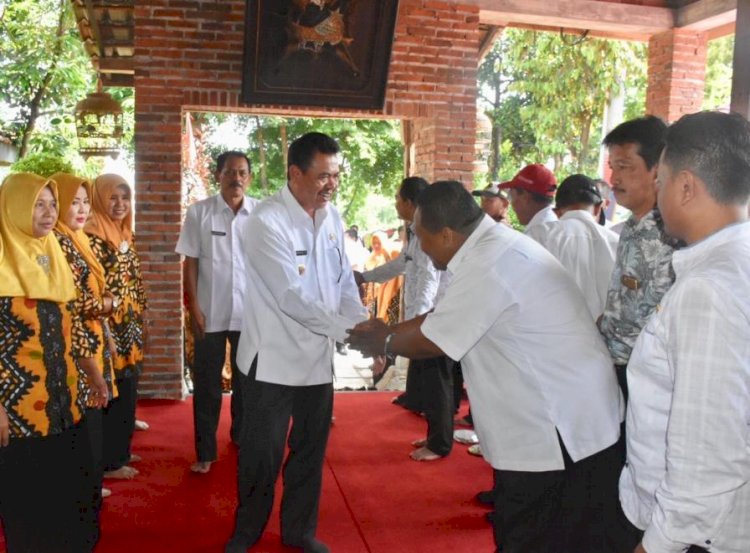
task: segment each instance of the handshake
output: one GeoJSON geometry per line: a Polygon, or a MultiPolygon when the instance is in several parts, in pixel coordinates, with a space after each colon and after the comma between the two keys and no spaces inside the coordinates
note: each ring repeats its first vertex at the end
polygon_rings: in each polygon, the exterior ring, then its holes
{"type": "Polygon", "coordinates": [[[359,351],[366,357],[371,357],[382,356],[386,354],[386,339],[392,332],[391,328],[381,320],[377,319],[372,319],[358,324],[353,328],[347,330],[349,336],[346,341],[350,348],[359,351]]]}

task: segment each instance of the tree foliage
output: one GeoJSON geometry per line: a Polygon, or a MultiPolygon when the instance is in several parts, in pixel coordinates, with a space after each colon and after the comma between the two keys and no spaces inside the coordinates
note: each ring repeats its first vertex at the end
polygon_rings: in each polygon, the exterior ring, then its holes
{"type": "Polygon", "coordinates": [[[93,86],[94,72],[84,52],[68,0],[14,0],[0,2],[0,99],[3,104],[3,116],[0,122],[0,130],[11,137],[19,148],[21,158],[28,152],[54,149],[59,153],[69,147],[68,138],[60,129],[68,125],[68,135],[73,122],[72,115],[74,106],[93,86]],[[48,133],[60,135],[55,139],[38,136],[45,133],[34,133],[43,117],[48,122],[48,133]]]}
{"type": "Polygon", "coordinates": [[[706,74],[703,109],[727,109],[731,101],[731,93],[733,66],[734,35],[729,35],[709,42],[707,54],[706,74]]]}
{"type": "Polygon", "coordinates": [[[366,215],[368,200],[372,194],[392,198],[403,176],[403,150],[399,124],[394,121],[331,119],[289,118],[207,114],[202,120],[203,129],[199,130],[206,140],[211,173],[215,172],[214,161],[218,154],[227,149],[240,149],[246,152],[251,161],[254,178],[250,194],[260,198],[269,196],[286,184],[286,152],[289,143],[306,132],[315,131],[328,134],[337,140],[342,150],[341,179],[335,202],[346,222],[364,225],[368,223],[366,215]],[[239,143],[227,137],[233,132],[244,137],[244,143],[239,143]]]}
{"type": "MultiPolygon", "coordinates": [[[[492,146],[498,159],[498,173],[505,177],[527,163],[553,161],[557,172],[595,172],[598,158],[601,124],[605,106],[611,97],[625,87],[627,111],[632,112],[635,105],[642,112],[645,87],[646,50],[642,44],[517,29],[507,29],[479,68],[480,102],[502,139],[492,146]]],[[[490,162],[490,178],[497,181],[490,162]]]]}

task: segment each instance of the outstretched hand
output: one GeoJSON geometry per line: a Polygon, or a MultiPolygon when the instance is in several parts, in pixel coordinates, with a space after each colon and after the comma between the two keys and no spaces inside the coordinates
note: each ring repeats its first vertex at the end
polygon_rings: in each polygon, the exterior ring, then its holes
{"type": "Polygon", "coordinates": [[[355,282],[358,287],[362,286],[365,282],[361,271],[353,271],[354,279],[355,277],[355,282]]]}
{"type": "Polygon", "coordinates": [[[385,339],[391,332],[391,328],[381,320],[377,319],[373,319],[358,324],[352,329],[348,329],[349,336],[345,342],[353,349],[360,351],[365,357],[374,357],[379,355],[383,355],[385,347],[385,339]]]}

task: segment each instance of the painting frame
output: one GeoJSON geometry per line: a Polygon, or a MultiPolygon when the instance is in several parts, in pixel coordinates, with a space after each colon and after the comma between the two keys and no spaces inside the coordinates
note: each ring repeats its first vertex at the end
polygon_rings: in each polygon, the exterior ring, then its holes
{"type": "Polygon", "coordinates": [[[244,57],[241,100],[246,105],[287,105],[365,110],[382,110],[384,106],[399,0],[246,0],[244,57]]]}

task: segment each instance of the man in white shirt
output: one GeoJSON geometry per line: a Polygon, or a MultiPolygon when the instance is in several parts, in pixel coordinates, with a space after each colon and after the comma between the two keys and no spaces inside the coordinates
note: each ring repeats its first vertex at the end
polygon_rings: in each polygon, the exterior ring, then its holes
{"type": "Polygon", "coordinates": [[[525,231],[527,233],[537,225],[558,220],[552,206],[554,198],[557,182],[553,173],[542,164],[532,164],[523,168],[511,180],[500,185],[500,190],[509,189],[510,202],[521,224],[526,226],[525,231]]]}
{"type": "Polygon", "coordinates": [[[433,312],[389,328],[380,321],[368,321],[350,331],[350,346],[370,354],[383,353],[422,358],[443,354],[461,361],[484,458],[495,468],[496,545],[507,552],[562,553],[606,552],[605,527],[616,515],[617,450],[614,446],[619,436],[621,399],[609,355],[585,306],[579,289],[559,263],[535,241],[485,216],[460,182],[447,181],[432,184],[418,199],[416,230],[423,249],[439,269],[448,269],[453,279],[433,312]]]}
{"type": "Polygon", "coordinates": [[[335,140],[321,133],[309,133],[292,142],[288,155],[288,185],[256,207],[246,226],[243,240],[248,272],[243,326],[237,356],[243,400],[243,425],[238,464],[238,504],[234,531],[225,549],[226,553],[243,553],[261,537],[274,502],[274,488],[282,463],[288,434],[289,454],[284,465],[284,488],[281,506],[281,538],[285,545],[302,548],[306,553],[326,553],[329,548],[315,538],[319,506],[323,464],[332,413],[333,393],[332,381],[334,343],[345,341],[347,328],[367,318],[344,249],[343,227],[340,216],[330,202],[339,184],[339,147],[335,140]]]}
{"type": "MultiPolygon", "coordinates": [[[[409,454],[415,461],[432,461],[448,455],[452,449],[454,400],[453,395],[453,365],[441,356],[435,358],[414,360],[409,363],[405,393],[395,399],[395,403],[415,412],[424,412],[427,423],[427,435],[425,439],[416,439],[411,443],[416,449],[409,454]]],[[[441,278],[429,258],[420,247],[418,238],[414,232],[413,220],[419,194],[429,187],[429,183],[420,177],[412,176],[404,179],[396,195],[396,209],[399,216],[407,225],[407,242],[398,257],[379,267],[355,276],[358,282],[385,282],[404,273],[404,319],[410,319],[428,312],[434,307],[439,288],[441,278]]]]}
{"type": "Polygon", "coordinates": [[[631,524],[631,541],[619,549],[624,552],[669,553],[707,551],[714,553],[745,553],[750,551],[750,292],[750,226],[747,209],[750,192],[750,123],[738,114],[703,112],[684,116],[669,128],[658,171],[658,203],[667,232],[688,245],[672,255],[676,281],[664,296],[635,343],[627,369],[630,398],[627,413],[627,463],[620,480],[621,507],[631,524]]]}
{"type": "Polygon", "coordinates": [[[249,160],[243,152],[227,151],[218,156],[215,176],[220,188],[219,194],[198,202],[188,208],[175,252],[185,256],[184,279],[194,337],[194,360],[192,371],[194,390],[193,402],[196,461],[191,467],[192,472],[207,473],[217,457],[216,437],[222,402],[222,371],[226,356],[226,344],[230,343],[230,361],[232,369],[231,438],[236,444],[239,440],[242,409],[236,362],[237,346],[242,323],[243,300],[246,276],[244,256],[240,241],[243,227],[257,201],[245,195],[252,178],[249,160]]]}
{"type": "Polygon", "coordinates": [[[575,174],[564,179],[557,190],[555,198],[555,210],[561,220],[535,226],[527,230],[527,235],[536,240],[558,259],[569,272],[581,291],[593,320],[597,319],[603,311],[606,300],[611,275],[615,260],[619,236],[598,223],[603,206],[603,201],[595,181],[582,174],[575,174]]]}

